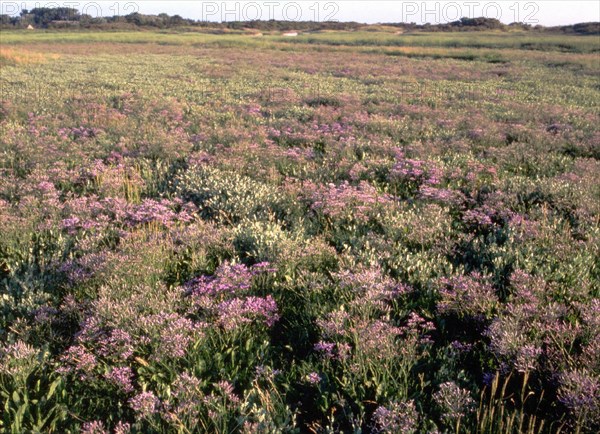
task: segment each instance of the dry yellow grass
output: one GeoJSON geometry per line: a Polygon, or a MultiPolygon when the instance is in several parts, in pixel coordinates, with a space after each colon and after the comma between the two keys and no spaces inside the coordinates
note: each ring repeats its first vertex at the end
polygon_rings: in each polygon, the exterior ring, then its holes
{"type": "Polygon", "coordinates": [[[47,54],[19,49],[0,47],[0,63],[21,64],[33,64],[42,63],[59,58],[59,55],[55,54],[47,54]]]}

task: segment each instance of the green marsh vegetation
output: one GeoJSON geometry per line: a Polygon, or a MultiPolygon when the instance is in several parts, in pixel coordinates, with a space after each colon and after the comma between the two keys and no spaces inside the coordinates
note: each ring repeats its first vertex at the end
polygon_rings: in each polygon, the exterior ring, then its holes
{"type": "Polygon", "coordinates": [[[382,32],[328,32],[291,38],[167,31],[114,32],[2,31],[0,50],[0,365],[1,430],[8,432],[163,433],[387,432],[521,433],[597,432],[600,422],[600,134],[597,127],[600,92],[597,37],[508,32],[390,34],[382,32]]]}

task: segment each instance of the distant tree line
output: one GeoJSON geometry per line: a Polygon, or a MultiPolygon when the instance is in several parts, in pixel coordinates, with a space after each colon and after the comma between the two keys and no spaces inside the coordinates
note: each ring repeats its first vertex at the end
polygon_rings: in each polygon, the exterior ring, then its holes
{"type": "MultiPolygon", "coordinates": [[[[30,25],[40,28],[73,28],[118,29],[152,28],[165,29],[190,27],[195,28],[208,28],[221,31],[250,29],[258,31],[273,32],[294,30],[302,31],[342,30],[349,31],[365,28],[366,24],[355,22],[344,22],[286,21],[278,20],[213,22],[187,19],[177,15],[171,16],[165,13],[154,15],[141,14],[136,12],[124,16],[98,17],[80,13],[77,9],[65,7],[51,8],[40,7],[29,10],[23,9],[18,16],[0,15],[0,28],[24,28],[30,25]]],[[[586,35],[600,35],[600,22],[581,23],[573,25],[554,27],[532,26],[522,23],[514,23],[506,25],[496,19],[479,17],[477,18],[465,18],[445,24],[385,23],[383,25],[396,27],[405,31],[425,31],[436,32],[486,30],[508,30],[516,28],[526,30],[547,31],[586,35]]]]}
{"type": "Polygon", "coordinates": [[[514,29],[544,31],[568,33],[587,35],[600,35],[600,22],[581,23],[572,25],[551,27],[547,27],[539,25],[534,26],[524,23],[515,22],[507,25],[496,19],[483,17],[471,18],[464,17],[459,20],[443,24],[433,24],[427,23],[420,25],[413,23],[386,23],[383,25],[397,27],[406,30],[423,30],[431,32],[436,32],[486,30],[507,30],[514,29]]]}

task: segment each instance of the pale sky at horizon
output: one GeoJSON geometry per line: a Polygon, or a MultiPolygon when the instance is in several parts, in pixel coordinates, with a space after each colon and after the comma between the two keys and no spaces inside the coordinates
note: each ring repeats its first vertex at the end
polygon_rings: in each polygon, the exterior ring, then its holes
{"type": "Polygon", "coordinates": [[[95,16],[125,15],[136,11],[145,14],[156,14],[164,12],[170,15],[178,14],[185,18],[213,21],[225,21],[261,19],[315,20],[322,21],[328,18],[339,21],[355,21],[368,23],[387,22],[415,22],[421,24],[427,22],[434,24],[453,21],[463,16],[497,18],[506,23],[517,21],[548,26],[565,25],[583,22],[600,21],[600,1],[591,0],[569,1],[518,1],[514,0],[502,1],[471,0],[461,1],[351,1],[347,0],[331,1],[288,1],[284,0],[246,1],[212,1],[190,0],[161,1],[153,0],[121,1],[112,0],[34,1],[11,1],[1,0],[0,11],[11,15],[23,8],[67,6],[76,8],[80,11],[95,16]]]}

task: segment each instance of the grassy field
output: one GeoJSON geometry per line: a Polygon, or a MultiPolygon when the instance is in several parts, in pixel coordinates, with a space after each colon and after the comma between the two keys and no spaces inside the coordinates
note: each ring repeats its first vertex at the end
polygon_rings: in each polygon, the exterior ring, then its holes
{"type": "Polygon", "coordinates": [[[600,39],[593,37],[523,33],[438,33],[330,32],[289,37],[165,32],[0,32],[0,432],[168,433],[594,433],[600,429],[600,308],[600,39]]]}

